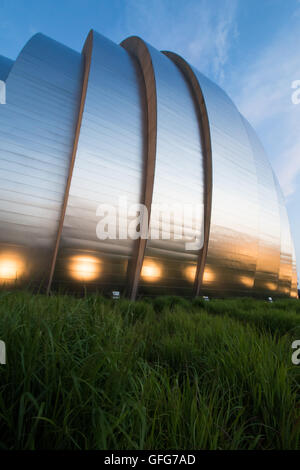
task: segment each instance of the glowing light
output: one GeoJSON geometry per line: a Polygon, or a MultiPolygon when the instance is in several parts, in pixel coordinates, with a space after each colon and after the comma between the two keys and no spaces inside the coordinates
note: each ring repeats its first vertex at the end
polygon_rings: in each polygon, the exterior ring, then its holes
{"type": "Polygon", "coordinates": [[[81,281],[92,281],[98,278],[100,274],[101,270],[100,261],[98,258],[90,256],[74,256],[71,260],[69,267],[70,275],[75,279],[81,281]]]}
{"type": "Polygon", "coordinates": [[[253,287],[254,282],[254,278],[249,277],[245,276],[241,276],[240,278],[240,282],[246,287],[253,287]]]}
{"type": "Polygon", "coordinates": [[[203,277],[203,281],[209,283],[214,281],[215,279],[215,275],[211,269],[209,268],[205,268],[203,277]]]}
{"type": "Polygon", "coordinates": [[[18,255],[14,254],[8,254],[3,254],[0,258],[0,283],[10,283],[17,280],[24,272],[24,263],[22,259],[18,255]]]}
{"type": "Polygon", "coordinates": [[[162,270],[160,266],[156,263],[152,261],[145,261],[142,268],[141,275],[142,278],[147,281],[154,281],[154,282],[160,279],[162,270]]]}
{"type": "Polygon", "coordinates": [[[269,282],[270,283],[266,283],[266,287],[268,290],[275,291],[277,289],[277,285],[275,283],[269,282]]]}
{"type": "Polygon", "coordinates": [[[196,271],[197,267],[195,266],[189,266],[185,268],[184,273],[187,280],[191,282],[194,282],[196,274],[196,271]]]}

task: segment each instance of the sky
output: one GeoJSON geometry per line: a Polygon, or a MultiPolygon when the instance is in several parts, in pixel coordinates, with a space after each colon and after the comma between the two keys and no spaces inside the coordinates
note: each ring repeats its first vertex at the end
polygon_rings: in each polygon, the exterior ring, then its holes
{"type": "Polygon", "coordinates": [[[265,148],[285,195],[297,257],[298,273],[300,277],[300,219],[299,215],[300,199],[300,105],[292,103],[292,83],[300,78],[300,0],[0,0],[0,54],[15,59],[27,40],[37,32],[41,32],[80,52],[88,32],[92,28],[117,43],[132,35],[140,36],[159,50],[170,50],[179,53],[193,65],[226,90],[241,112],[255,128],[265,148]]]}

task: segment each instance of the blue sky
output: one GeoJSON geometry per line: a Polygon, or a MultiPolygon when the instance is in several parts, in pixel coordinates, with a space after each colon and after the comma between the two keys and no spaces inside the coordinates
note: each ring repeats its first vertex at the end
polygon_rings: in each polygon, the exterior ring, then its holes
{"type": "Polygon", "coordinates": [[[300,105],[293,104],[291,98],[292,92],[291,85],[294,80],[300,80],[300,0],[14,0],[0,0],[0,53],[14,59],[27,40],[37,32],[41,32],[79,51],[90,29],[94,29],[118,43],[129,35],[139,35],[157,48],[176,51],[225,89],[258,133],[265,147],[285,194],[297,256],[298,270],[300,275],[300,219],[299,215],[300,189],[300,105]]]}

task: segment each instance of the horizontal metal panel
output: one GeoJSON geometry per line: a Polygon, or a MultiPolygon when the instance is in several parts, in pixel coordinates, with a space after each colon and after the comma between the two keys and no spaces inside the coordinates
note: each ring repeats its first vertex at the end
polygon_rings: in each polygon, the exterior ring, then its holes
{"type": "MultiPolygon", "coordinates": [[[[202,205],[202,216],[205,196],[203,136],[194,86],[179,67],[167,56],[136,39],[147,50],[146,73],[138,57],[96,33],[91,33],[92,43],[89,67],[84,69],[84,56],[38,33],[30,40],[15,62],[0,56],[0,79],[7,82],[7,104],[0,107],[0,284],[41,282],[55,265],[57,251],[53,247],[59,248],[54,280],[56,285],[104,291],[115,289],[124,290],[128,278],[128,264],[133,258],[137,244],[132,239],[98,240],[96,231],[99,218],[96,213],[100,204],[109,204],[115,208],[122,231],[132,219],[118,212],[119,197],[126,198],[128,205],[145,202],[145,182],[149,153],[149,135],[151,135],[151,194],[147,200],[147,207],[166,207],[178,204],[202,205]],[[83,77],[88,78],[86,93],[82,94],[83,77]],[[151,70],[150,88],[146,75],[151,70]]],[[[214,295],[297,295],[297,277],[295,253],[283,194],[260,142],[251,126],[240,114],[226,93],[195,69],[191,68],[203,95],[210,127],[212,166],[212,201],[210,230],[202,292],[214,295]]],[[[136,264],[135,284],[140,273],[139,292],[144,294],[173,293],[191,295],[200,250],[187,251],[188,234],[203,238],[204,220],[190,220],[183,239],[176,239],[184,227],[178,214],[174,217],[169,240],[167,230],[161,226],[153,209],[149,225],[160,230],[160,239],[151,239],[141,245],[139,261],[145,256],[142,268],[136,264]]]]}
{"type": "MultiPolygon", "coordinates": [[[[183,231],[183,224],[175,213],[170,239],[148,239],[146,248],[144,264],[141,272],[140,289],[141,293],[155,294],[162,293],[192,294],[193,285],[196,273],[196,268],[199,250],[186,251],[186,242],[192,241],[186,237],[196,232],[199,238],[203,238],[203,215],[204,193],[203,158],[201,143],[200,125],[198,121],[198,112],[191,87],[180,69],[166,56],[148,45],[149,50],[155,75],[157,99],[157,141],[156,164],[152,204],[170,207],[175,204],[187,204],[195,207],[198,203],[202,208],[202,216],[199,221],[191,220],[190,224],[185,224],[185,234],[181,240],[176,240],[174,235],[183,231]],[[192,226],[192,222],[197,225],[192,226]]],[[[155,216],[152,210],[150,225],[155,226],[155,216]]],[[[161,238],[165,234],[161,228],[161,238]]]]}
{"type": "Polygon", "coordinates": [[[274,182],[273,172],[262,145],[253,129],[243,117],[243,121],[248,134],[249,140],[253,153],[256,167],[257,177],[257,186],[259,201],[259,225],[258,236],[259,242],[255,278],[253,289],[256,293],[260,293],[266,295],[271,295],[276,294],[278,287],[278,283],[280,262],[281,240],[281,226],[280,213],[277,193],[274,182]]]}
{"type": "MultiPolygon", "coordinates": [[[[124,289],[126,282],[126,273],[128,261],[132,255],[134,242],[130,239],[100,241],[97,237],[96,230],[100,217],[95,214],[100,204],[111,204],[119,217],[118,206],[120,196],[127,198],[128,205],[140,202],[141,196],[142,174],[145,156],[144,137],[146,123],[144,82],[138,64],[127,51],[97,33],[93,33],[91,59],[87,89],[76,156],[62,233],[57,265],[53,283],[70,282],[74,281],[74,286],[84,283],[92,288],[105,289],[114,288],[124,289]],[[84,276],[84,270],[95,274],[84,276]]],[[[122,226],[129,221],[120,218],[122,226]]]]}
{"type": "Polygon", "coordinates": [[[216,292],[221,295],[231,293],[242,294],[251,293],[254,284],[258,251],[259,207],[256,167],[252,151],[246,131],[239,113],[234,105],[225,92],[195,69],[193,69],[198,79],[205,101],[210,125],[212,150],[213,182],[212,206],[210,236],[206,265],[203,280],[203,289],[207,292],[216,292]]]}
{"type": "Polygon", "coordinates": [[[164,51],[162,52],[175,63],[184,74],[191,87],[198,113],[198,117],[203,153],[203,169],[204,173],[203,182],[203,200],[204,204],[203,223],[203,246],[200,250],[198,256],[195,279],[194,280],[194,295],[198,296],[201,291],[203,280],[208,248],[210,230],[211,218],[212,194],[212,158],[211,137],[209,121],[205,102],[203,96],[203,94],[196,76],[190,64],[179,55],[168,51],[164,51]]]}
{"type": "Polygon", "coordinates": [[[279,277],[278,284],[278,293],[284,296],[288,296],[291,294],[292,282],[292,266],[293,248],[289,224],[288,215],[286,210],[284,197],[281,189],[279,183],[275,174],[273,174],[276,188],[279,206],[281,238],[280,257],[279,277]]]}
{"type": "Polygon", "coordinates": [[[7,79],[7,104],[0,106],[0,177],[1,181],[0,200],[0,242],[1,246],[0,261],[0,282],[11,283],[16,278],[25,282],[40,282],[46,277],[50,267],[50,260],[55,241],[72,147],[81,89],[82,62],[80,54],[38,33],[29,41],[17,59],[7,79]],[[11,266],[5,275],[5,265],[11,266]],[[17,259],[23,268],[19,269],[17,259]]]}
{"type": "Polygon", "coordinates": [[[292,262],[292,280],[291,297],[296,298],[298,298],[298,283],[297,274],[296,257],[295,248],[293,243],[292,262]]]}

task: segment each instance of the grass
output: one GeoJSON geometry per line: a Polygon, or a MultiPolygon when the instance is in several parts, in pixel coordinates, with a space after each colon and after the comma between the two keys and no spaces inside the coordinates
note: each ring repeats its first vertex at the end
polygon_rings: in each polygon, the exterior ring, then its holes
{"type": "Polygon", "coordinates": [[[7,343],[7,364],[0,366],[0,448],[5,449],[286,449],[300,449],[300,368],[291,364],[291,342],[300,338],[300,301],[278,300],[272,304],[251,299],[215,300],[206,303],[199,299],[192,301],[174,297],[164,297],[132,303],[126,300],[113,301],[96,295],[87,296],[81,299],[60,295],[49,297],[22,292],[17,293],[1,292],[0,297],[0,338],[7,343]]]}

